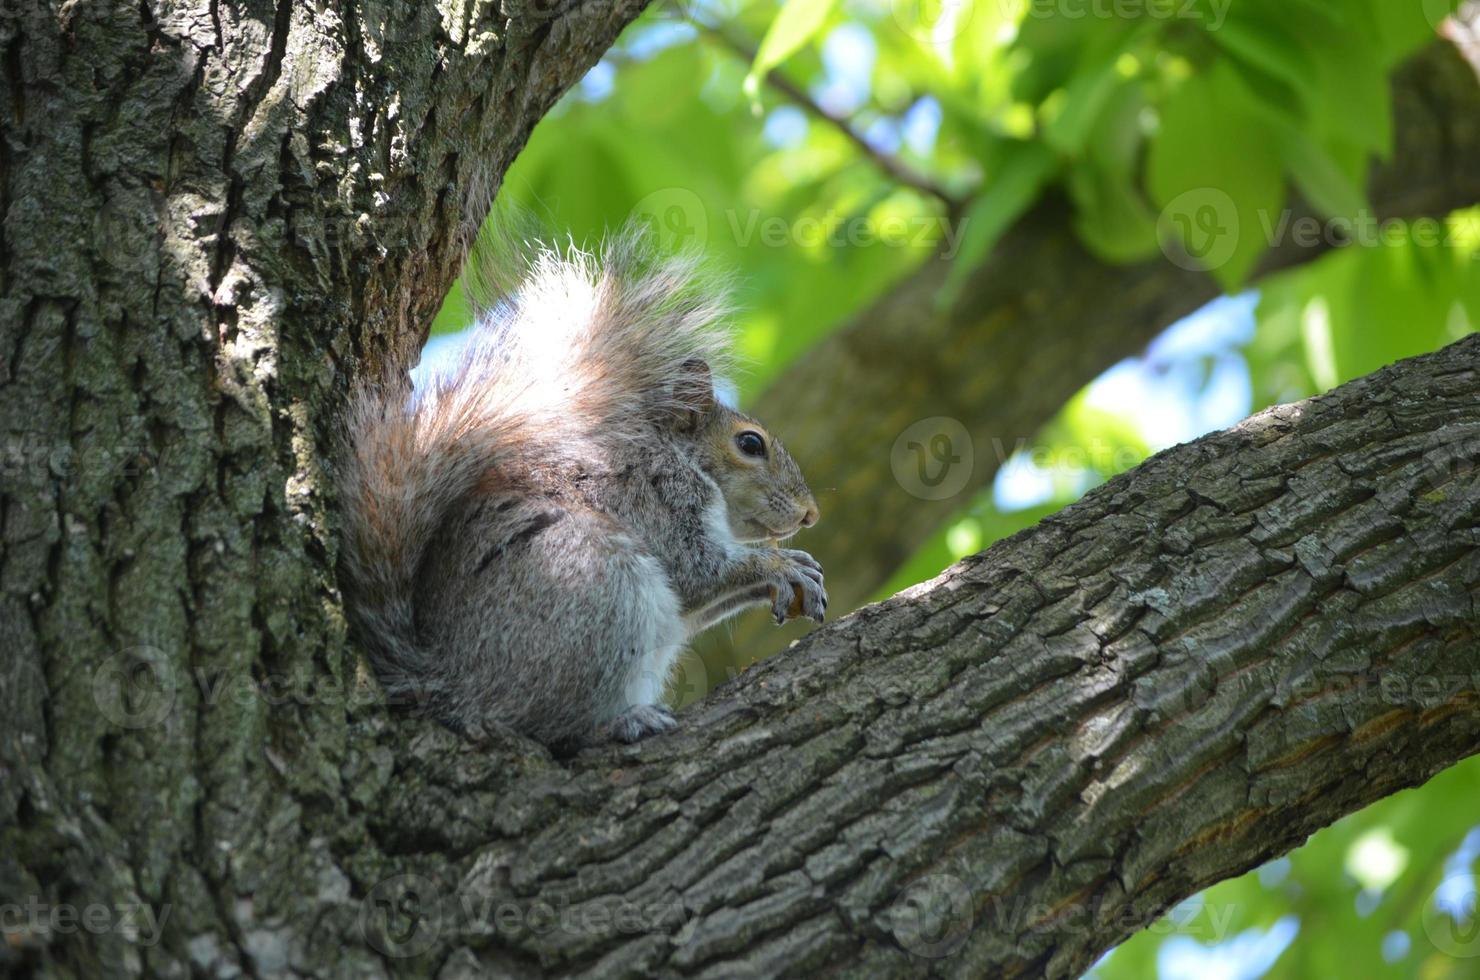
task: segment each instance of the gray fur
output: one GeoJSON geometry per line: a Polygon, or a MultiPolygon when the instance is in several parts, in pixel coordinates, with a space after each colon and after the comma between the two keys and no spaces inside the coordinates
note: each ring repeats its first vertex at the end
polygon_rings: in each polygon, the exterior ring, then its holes
{"type": "Polygon", "coordinates": [[[346,607],[390,696],[411,699],[456,728],[503,724],[551,744],[585,738],[598,728],[628,742],[677,724],[660,700],[674,662],[689,636],[749,606],[769,603],[778,622],[786,620],[796,591],[802,614],[821,622],[826,603],[820,566],[804,552],[777,549],[772,541],[816,520],[816,505],[793,459],[768,435],[764,459],[738,451],[735,432],[765,430],[715,400],[710,366],[724,364],[728,340],[717,325],[724,309],[687,259],[654,260],[635,236],[627,233],[600,255],[541,250],[528,262],[521,285],[480,313],[479,336],[457,368],[414,397],[387,385],[360,391],[351,414],[351,458],[344,475],[346,607]]]}

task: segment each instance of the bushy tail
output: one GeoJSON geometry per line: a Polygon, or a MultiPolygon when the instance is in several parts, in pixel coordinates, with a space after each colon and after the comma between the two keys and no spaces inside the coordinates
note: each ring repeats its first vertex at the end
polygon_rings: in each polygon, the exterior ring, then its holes
{"type": "Polygon", "coordinates": [[[598,254],[536,247],[515,251],[485,242],[473,253],[474,279],[499,291],[474,297],[479,316],[471,340],[452,368],[440,371],[413,394],[401,377],[362,386],[354,395],[347,419],[348,446],[341,476],[347,604],[351,620],[392,700],[438,698],[432,685],[438,653],[418,638],[414,603],[417,579],[427,548],[447,519],[484,483],[517,489],[529,468],[559,459],[586,458],[632,427],[650,424],[675,408],[696,358],[721,371],[729,344],[718,323],[726,309],[722,291],[703,281],[692,258],[655,259],[637,232],[627,230],[598,254]]]}
{"type": "Polygon", "coordinates": [[[344,522],[344,568],[347,579],[347,611],[392,702],[422,701],[437,694],[426,687],[436,675],[430,668],[432,654],[418,643],[414,607],[416,577],[430,542],[450,514],[506,455],[500,438],[508,424],[497,416],[478,419],[476,400],[454,397],[438,399],[434,406],[426,397],[409,396],[404,383],[387,382],[363,386],[354,396],[347,418],[350,447],[341,476],[344,522]]]}

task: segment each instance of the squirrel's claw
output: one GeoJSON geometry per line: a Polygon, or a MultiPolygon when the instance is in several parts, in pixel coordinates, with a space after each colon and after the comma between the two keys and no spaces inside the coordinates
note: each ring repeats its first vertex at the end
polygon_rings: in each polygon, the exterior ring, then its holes
{"type": "Polygon", "coordinates": [[[824,621],[827,599],[821,566],[810,554],[799,550],[786,549],[779,551],[785,565],[781,573],[782,577],[772,586],[773,616],[777,625],[782,625],[789,619],[806,617],[820,624],[824,621]]]}
{"type": "Polygon", "coordinates": [[[648,704],[646,705],[634,705],[611,722],[608,729],[612,738],[623,743],[632,743],[651,735],[671,731],[678,727],[678,721],[665,706],[648,704]]]}

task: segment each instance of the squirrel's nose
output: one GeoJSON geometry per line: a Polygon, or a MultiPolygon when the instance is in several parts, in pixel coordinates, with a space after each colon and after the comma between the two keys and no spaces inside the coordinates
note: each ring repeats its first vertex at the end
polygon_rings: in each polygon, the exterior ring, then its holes
{"type": "Polygon", "coordinates": [[[820,515],[816,504],[813,503],[808,506],[803,515],[800,522],[802,527],[812,527],[818,520],[820,515]]]}

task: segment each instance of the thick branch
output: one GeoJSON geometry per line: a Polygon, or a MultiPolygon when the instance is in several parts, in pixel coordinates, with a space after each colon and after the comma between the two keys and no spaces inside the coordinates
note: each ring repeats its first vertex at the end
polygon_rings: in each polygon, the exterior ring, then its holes
{"type": "MultiPolygon", "coordinates": [[[[772,421],[818,488],[823,521],[800,539],[827,566],[832,606],[845,612],[869,598],[932,531],[992,480],[1005,455],[1034,435],[1074,393],[1105,369],[1142,349],[1159,331],[1218,295],[1213,279],[1160,259],[1122,268],[1098,261],[1079,246],[1068,205],[1051,199],[1032,210],[976,271],[951,309],[933,313],[949,263],[930,261],[789,368],[752,406],[759,417],[772,421]],[[944,500],[926,500],[902,487],[891,466],[891,446],[917,420],[942,416],[960,420],[971,437],[970,477],[958,493],[944,500]]],[[[1397,150],[1393,162],[1375,172],[1369,192],[1380,216],[1439,215],[1480,201],[1480,126],[1480,89],[1474,69],[1446,42],[1437,42],[1401,70],[1394,82],[1397,150]]],[[[758,619],[737,624],[732,641],[736,662],[747,663],[780,646],[776,634],[758,619]]],[[[1268,254],[1264,272],[1288,268],[1323,254],[1287,239],[1268,254]]]]}
{"type": "MultiPolygon", "coordinates": [[[[799,975],[817,967],[859,976],[1071,976],[1185,896],[1291,849],[1317,828],[1480,750],[1480,679],[1472,655],[1480,635],[1480,336],[1300,404],[1273,409],[1227,431],[1162,454],[1040,525],[950,569],[938,579],[818,631],[685,714],[682,732],[631,747],[588,751],[567,770],[529,756],[513,776],[510,745],[495,746],[499,762],[432,731],[405,771],[380,783],[374,832],[379,846],[413,858],[423,943],[404,964],[409,975],[448,956],[468,970],[520,962],[574,975],[644,972],[666,976],[799,975]],[[528,925],[542,903],[560,914],[548,932],[528,925]],[[490,909],[507,909],[502,925],[477,917],[490,909]]],[[[409,925],[402,913],[372,915],[372,941],[392,948],[387,927],[409,925]]]]}

